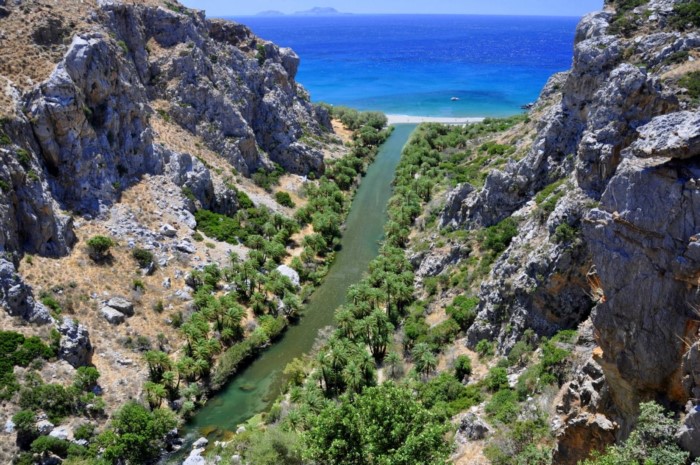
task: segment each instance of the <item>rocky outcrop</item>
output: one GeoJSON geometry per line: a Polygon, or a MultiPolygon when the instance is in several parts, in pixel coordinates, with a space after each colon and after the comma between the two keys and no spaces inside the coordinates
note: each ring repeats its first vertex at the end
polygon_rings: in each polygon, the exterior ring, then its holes
{"type": "Polygon", "coordinates": [[[680,429],[677,436],[680,444],[684,449],[690,452],[692,457],[696,458],[700,457],[700,405],[695,405],[690,408],[680,429]]]}
{"type": "Polygon", "coordinates": [[[213,183],[208,168],[188,153],[177,153],[154,142],[154,119],[198,138],[210,149],[224,158],[239,172],[249,175],[260,169],[270,169],[276,163],[294,174],[323,173],[324,167],[321,152],[300,142],[303,138],[317,136],[330,129],[327,113],[310,105],[306,91],[295,81],[299,60],[295,53],[258,38],[242,25],[219,20],[207,20],[201,12],[184,9],[180,12],[136,3],[100,2],[95,12],[85,11],[93,27],[70,38],[61,36],[67,31],[58,24],[35,28],[40,40],[48,44],[59,36],[70,44],[65,55],[48,78],[23,95],[14,93],[19,113],[0,122],[0,132],[13,142],[0,146],[0,219],[6,227],[0,232],[0,250],[20,254],[26,251],[51,256],[66,255],[75,242],[70,216],[60,212],[64,210],[95,216],[118,199],[122,191],[145,175],[168,173],[179,186],[193,194],[200,207],[231,214],[237,209],[236,195],[227,187],[213,183]]]}
{"type": "Polygon", "coordinates": [[[688,159],[700,155],[700,112],[679,112],[657,117],[647,124],[638,129],[639,137],[626,151],[626,155],[643,158],[650,157],[665,157],[679,159],[688,159]]]}
{"type": "Polygon", "coordinates": [[[31,287],[25,283],[17,273],[14,264],[4,258],[0,258],[0,305],[12,316],[16,316],[21,318],[28,322],[39,324],[51,323],[52,319],[47,308],[42,304],[34,300],[31,287]]]}
{"type": "Polygon", "coordinates": [[[687,340],[695,339],[699,325],[694,309],[697,305],[696,287],[700,273],[700,245],[695,241],[696,225],[700,220],[700,189],[695,181],[700,175],[700,165],[697,160],[683,161],[648,158],[629,158],[624,160],[602,197],[600,207],[587,215],[584,230],[606,298],[594,310],[593,319],[603,353],[603,362],[617,404],[627,415],[634,415],[638,401],[663,393],[682,404],[688,398],[682,385],[679,369],[687,340]]]}
{"type": "Polygon", "coordinates": [[[93,348],[89,338],[89,334],[86,327],[69,318],[64,318],[63,322],[58,326],[58,330],[61,336],[58,357],[67,362],[75,368],[82,366],[89,365],[93,352],[93,348]]]}
{"type": "Polygon", "coordinates": [[[481,339],[496,340],[500,353],[508,353],[521,337],[526,329],[531,328],[541,335],[550,336],[562,329],[574,328],[587,317],[592,307],[592,301],[588,290],[587,275],[591,265],[590,258],[585,245],[577,233],[584,211],[585,195],[580,191],[565,185],[561,189],[568,190],[544,224],[527,207],[515,215],[520,221],[519,232],[508,249],[498,258],[489,277],[481,284],[477,319],[467,332],[467,345],[474,348],[481,339]],[[571,237],[560,237],[557,231],[562,224],[568,225],[577,234],[571,237]]]}

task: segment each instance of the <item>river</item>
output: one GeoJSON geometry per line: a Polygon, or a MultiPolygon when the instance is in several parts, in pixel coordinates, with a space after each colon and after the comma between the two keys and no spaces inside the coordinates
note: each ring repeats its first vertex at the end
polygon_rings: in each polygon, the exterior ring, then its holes
{"type": "Polygon", "coordinates": [[[185,433],[189,436],[208,436],[210,440],[222,438],[225,431],[235,431],[237,426],[270,407],[281,392],[285,382],[283,370],[289,362],[311,350],[319,330],[333,324],[335,309],[344,303],[348,287],[361,279],[371,260],[377,256],[387,216],[387,205],[392,193],[392,181],[402,150],[416,126],[411,124],[396,125],[390,137],[381,147],[375,160],[368,169],[353,200],[341,242],[342,246],[321,286],[312,294],[305,309],[303,317],[298,324],[290,326],[281,340],[265,351],[232,380],[226,387],[209,400],[187,425],[185,433]]]}

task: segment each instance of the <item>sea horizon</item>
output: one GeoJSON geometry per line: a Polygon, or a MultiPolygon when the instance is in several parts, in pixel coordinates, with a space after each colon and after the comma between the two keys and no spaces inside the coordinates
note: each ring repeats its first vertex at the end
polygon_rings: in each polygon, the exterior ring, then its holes
{"type": "Polygon", "coordinates": [[[300,56],[301,62],[296,80],[309,91],[312,101],[347,106],[366,111],[380,111],[390,115],[438,118],[475,118],[508,116],[522,112],[522,107],[536,100],[551,74],[569,69],[572,62],[574,33],[579,17],[483,15],[462,15],[388,14],[381,15],[295,16],[254,16],[225,18],[247,25],[261,38],[292,49],[300,56]]]}

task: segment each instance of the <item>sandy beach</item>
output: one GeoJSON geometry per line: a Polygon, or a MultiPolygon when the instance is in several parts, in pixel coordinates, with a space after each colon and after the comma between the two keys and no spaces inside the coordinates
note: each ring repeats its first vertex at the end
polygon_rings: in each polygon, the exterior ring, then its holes
{"type": "Polygon", "coordinates": [[[482,122],[485,119],[481,117],[436,117],[420,116],[398,115],[387,114],[388,124],[408,124],[431,123],[454,124],[462,124],[482,122]]]}

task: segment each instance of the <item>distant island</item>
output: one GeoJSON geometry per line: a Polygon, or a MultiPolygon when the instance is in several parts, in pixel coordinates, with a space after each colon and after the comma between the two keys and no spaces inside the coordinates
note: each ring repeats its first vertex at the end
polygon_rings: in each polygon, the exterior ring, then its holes
{"type": "Polygon", "coordinates": [[[275,10],[268,10],[257,13],[256,16],[273,17],[280,16],[284,16],[286,15],[282,12],[275,10]]]}
{"type": "MultiPolygon", "coordinates": [[[[345,16],[353,14],[341,12],[331,7],[315,7],[308,10],[300,11],[293,13],[292,16],[313,16],[317,17],[330,16],[345,16]]],[[[271,17],[286,16],[284,13],[276,10],[267,10],[259,13],[255,16],[271,17]]]]}

